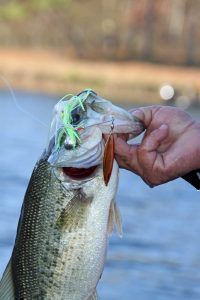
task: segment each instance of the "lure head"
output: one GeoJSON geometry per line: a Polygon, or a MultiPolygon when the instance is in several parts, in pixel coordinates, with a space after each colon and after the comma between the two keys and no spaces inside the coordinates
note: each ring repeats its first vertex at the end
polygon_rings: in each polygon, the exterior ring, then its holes
{"type": "Polygon", "coordinates": [[[132,137],[140,134],[143,130],[143,125],[137,118],[125,110],[114,105],[109,101],[103,99],[90,89],[88,89],[75,96],[69,95],[60,100],[55,107],[50,132],[50,140],[54,140],[48,161],[53,167],[68,169],[73,173],[75,169],[86,171],[102,164],[103,160],[104,149],[105,143],[103,139],[103,134],[118,133],[130,133],[132,137]]]}

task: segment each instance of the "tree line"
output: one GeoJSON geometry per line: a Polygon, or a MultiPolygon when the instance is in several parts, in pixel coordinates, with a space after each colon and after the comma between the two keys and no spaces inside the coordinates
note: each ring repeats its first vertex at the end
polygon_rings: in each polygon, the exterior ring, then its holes
{"type": "Polygon", "coordinates": [[[23,0],[0,0],[0,42],[2,46],[36,46],[60,48],[65,50],[70,55],[87,59],[128,60],[134,59],[171,64],[200,65],[200,1],[196,0],[99,0],[31,0],[27,1],[23,0]]]}

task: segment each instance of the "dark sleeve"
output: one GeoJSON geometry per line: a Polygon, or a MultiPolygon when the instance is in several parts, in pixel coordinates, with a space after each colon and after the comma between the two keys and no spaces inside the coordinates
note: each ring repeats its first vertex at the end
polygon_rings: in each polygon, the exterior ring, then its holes
{"type": "Polygon", "coordinates": [[[183,176],[181,177],[185,180],[192,185],[198,190],[200,190],[200,169],[196,170],[194,170],[183,176]]]}

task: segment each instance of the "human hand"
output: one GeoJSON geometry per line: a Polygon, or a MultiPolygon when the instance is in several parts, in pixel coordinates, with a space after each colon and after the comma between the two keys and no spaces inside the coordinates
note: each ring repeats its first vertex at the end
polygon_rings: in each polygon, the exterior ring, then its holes
{"type": "Polygon", "coordinates": [[[161,106],[149,106],[133,111],[132,113],[139,118],[144,124],[146,131],[142,140],[141,144],[135,145],[129,145],[123,136],[115,136],[115,151],[116,159],[120,167],[131,171],[139,175],[148,185],[152,187],[169,181],[184,175],[193,170],[200,168],[200,123],[196,121],[187,113],[177,108],[161,106]]]}

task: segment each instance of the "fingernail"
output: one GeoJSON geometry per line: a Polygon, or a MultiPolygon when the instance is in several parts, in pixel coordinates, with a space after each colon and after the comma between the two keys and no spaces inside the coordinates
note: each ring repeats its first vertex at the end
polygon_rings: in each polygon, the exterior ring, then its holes
{"type": "Polygon", "coordinates": [[[132,112],[130,113],[136,116],[142,116],[143,114],[143,113],[140,109],[137,109],[129,111],[132,112]]]}

